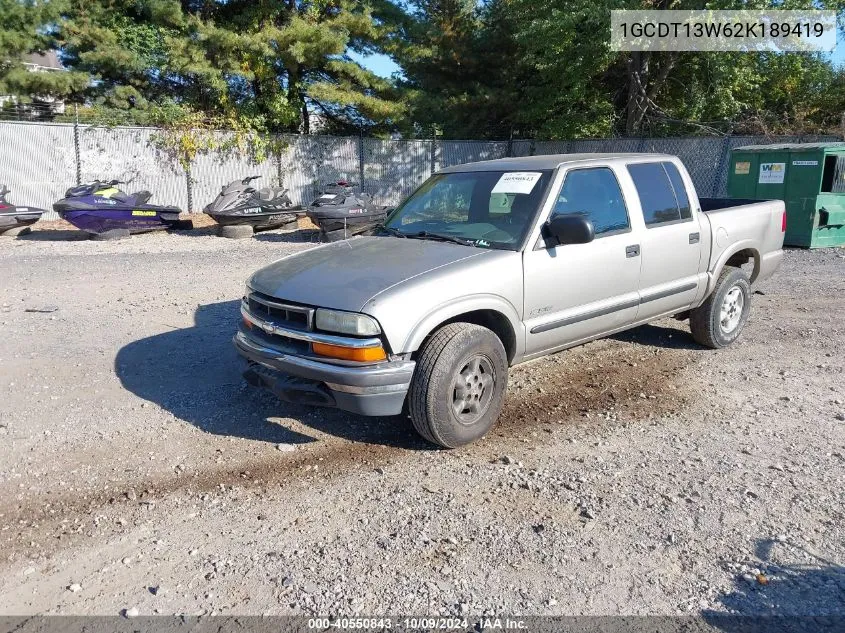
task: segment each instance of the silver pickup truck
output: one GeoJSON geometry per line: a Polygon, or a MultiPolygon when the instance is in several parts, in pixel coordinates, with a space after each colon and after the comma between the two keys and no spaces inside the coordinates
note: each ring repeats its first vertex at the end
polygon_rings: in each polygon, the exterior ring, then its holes
{"type": "Polygon", "coordinates": [[[769,278],[781,263],[786,217],[783,201],[700,199],[684,166],[676,156],[653,154],[575,154],[509,158],[450,167],[437,172],[390,214],[378,234],[321,246],[277,261],[250,276],[242,303],[242,323],[233,343],[250,364],[245,376],[250,383],[269,389],[286,401],[336,407],[359,414],[386,416],[408,412],[416,430],[428,440],[444,447],[458,447],[485,435],[501,413],[509,367],[666,316],[689,318],[693,338],[705,347],[720,348],[737,339],[749,315],[752,283],[769,278]]]}

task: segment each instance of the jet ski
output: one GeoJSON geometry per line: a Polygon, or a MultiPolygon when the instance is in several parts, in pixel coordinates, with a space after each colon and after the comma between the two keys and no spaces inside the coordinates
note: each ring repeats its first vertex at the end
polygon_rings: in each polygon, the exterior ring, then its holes
{"type": "Polygon", "coordinates": [[[327,241],[337,241],[374,229],[376,225],[384,221],[388,207],[374,205],[370,195],[358,191],[356,187],[343,180],[329,185],[325,189],[306,209],[306,216],[320,228],[321,237],[327,241]]]}
{"type": "Polygon", "coordinates": [[[31,225],[38,221],[45,210],[39,208],[31,207],[18,206],[8,202],[6,198],[10,191],[5,185],[0,185],[0,233],[13,229],[24,227],[31,225]]]}
{"type": "Polygon", "coordinates": [[[61,217],[83,231],[96,235],[100,235],[115,231],[137,233],[170,228],[181,228],[187,224],[179,219],[180,209],[173,206],[162,206],[149,204],[152,194],[148,191],[141,191],[128,195],[115,186],[122,183],[116,179],[107,182],[97,181],[69,188],[66,192],[64,198],[54,203],[53,208],[61,217]]]}
{"type": "Polygon", "coordinates": [[[221,226],[238,225],[247,225],[252,227],[254,231],[272,230],[296,222],[296,215],[292,211],[293,205],[287,194],[287,189],[279,187],[265,187],[258,190],[249,184],[261,176],[249,176],[241,180],[234,181],[223,187],[218,197],[204,208],[204,212],[209,215],[221,226]]]}

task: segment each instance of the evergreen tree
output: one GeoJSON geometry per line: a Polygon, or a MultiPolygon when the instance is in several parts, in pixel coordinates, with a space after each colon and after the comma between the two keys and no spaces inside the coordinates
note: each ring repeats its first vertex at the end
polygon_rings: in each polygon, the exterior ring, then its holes
{"type": "Polygon", "coordinates": [[[56,72],[31,72],[24,65],[26,54],[48,51],[55,48],[55,42],[47,26],[53,24],[60,18],[62,6],[61,2],[40,2],[36,0],[0,0],[0,14],[3,18],[3,27],[0,31],[0,95],[13,95],[26,102],[38,97],[51,97],[68,98],[80,92],[87,83],[87,77],[80,73],[56,72]]]}
{"type": "MultiPolygon", "coordinates": [[[[4,17],[10,15],[10,27],[0,38],[0,52],[6,60],[0,82],[17,93],[29,90],[13,67],[14,56],[35,48],[59,47],[66,66],[76,72],[62,75],[66,83],[73,78],[73,91],[83,89],[88,101],[110,110],[124,110],[136,119],[146,116],[170,116],[179,111],[200,111],[212,116],[235,116],[265,130],[309,130],[310,113],[320,114],[335,129],[392,127],[403,115],[405,107],[393,83],[368,71],[349,57],[349,53],[380,51],[388,30],[374,14],[371,3],[345,0],[286,0],[282,2],[233,0],[2,0],[4,17]],[[87,86],[79,84],[79,77],[88,77],[87,86]]],[[[383,0],[373,0],[381,16],[397,9],[383,0]]]]}
{"type": "Polygon", "coordinates": [[[407,78],[402,85],[408,91],[412,120],[417,124],[416,133],[430,134],[433,127],[447,137],[480,138],[504,138],[511,133],[515,112],[520,106],[518,97],[519,91],[513,71],[519,52],[510,30],[509,14],[502,9],[503,0],[495,0],[480,6],[472,0],[422,0],[411,5],[410,23],[403,42],[392,49],[407,78]]]}

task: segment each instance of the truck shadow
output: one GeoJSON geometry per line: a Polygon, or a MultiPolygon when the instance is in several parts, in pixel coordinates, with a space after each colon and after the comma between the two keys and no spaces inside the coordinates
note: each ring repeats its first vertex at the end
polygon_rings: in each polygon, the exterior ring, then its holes
{"type": "Polygon", "coordinates": [[[707,349],[694,341],[688,329],[678,321],[674,321],[683,329],[678,329],[662,325],[648,324],[618,333],[610,337],[611,339],[624,342],[635,343],[646,346],[668,349],[699,350],[707,349]]]}
{"type": "Polygon", "coordinates": [[[245,365],[233,348],[231,341],[239,316],[239,300],[198,306],[193,326],[159,334],[135,341],[120,349],[115,360],[115,371],[124,388],[145,400],[156,404],[180,419],[210,433],[271,443],[299,444],[317,441],[317,437],[285,425],[285,417],[320,432],[359,442],[412,449],[431,449],[415,434],[409,421],[403,417],[383,418],[364,418],[333,409],[300,406],[283,402],[266,392],[247,385],[241,375],[245,365]]]}
{"type": "Polygon", "coordinates": [[[749,562],[745,565],[751,571],[739,572],[734,569],[728,570],[735,575],[733,590],[718,598],[717,602],[724,610],[704,610],[702,616],[706,622],[719,630],[730,632],[840,631],[845,630],[845,567],[823,558],[796,544],[785,544],[764,538],[756,544],[756,562],[749,562]],[[778,560],[784,557],[805,562],[779,564],[773,561],[772,553],[776,548],[780,549],[778,560]]]}

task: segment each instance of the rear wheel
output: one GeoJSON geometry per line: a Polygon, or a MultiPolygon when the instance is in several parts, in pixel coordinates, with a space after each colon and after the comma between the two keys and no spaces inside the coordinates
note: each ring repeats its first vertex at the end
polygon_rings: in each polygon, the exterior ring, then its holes
{"type": "Polygon", "coordinates": [[[714,290],[701,306],[692,310],[690,314],[690,325],[693,338],[702,345],[716,349],[727,346],[738,338],[749,316],[751,291],[749,278],[741,269],[733,267],[725,267],[716,283],[714,290]]]}
{"type": "Polygon", "coordinates": [[[471,323],[452,323],[438,330],[426,343],[420,353],[408,397],[409,412],[415,429],[426,439],[445,448],[453,448],[467,444],[485,435],[495,423],[502,409],[507,378],[508,365],[506,352],[499,338],[489,329],[471,323]]]}

